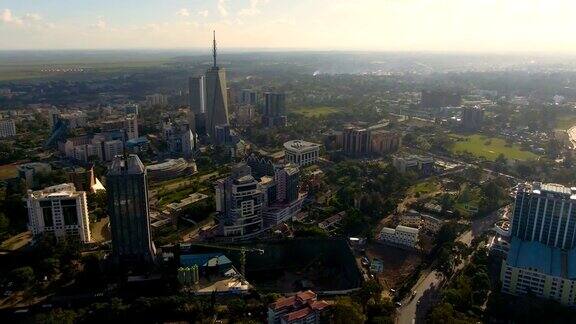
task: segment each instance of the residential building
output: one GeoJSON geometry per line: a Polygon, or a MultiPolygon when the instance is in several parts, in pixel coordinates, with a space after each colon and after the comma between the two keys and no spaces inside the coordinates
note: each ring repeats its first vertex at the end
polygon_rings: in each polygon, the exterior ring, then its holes
{"type": "Polygon", "coordinates": [[[318,222],[318,227],[324,230],[330,230],[336,228],[334,227],[340,224],[340,223],[346,215],[346,211],[343,211],[333,215],[319,223],[318,222]]]}
{"type": "Polygon", "coordinates": [[[307,291],[300,292],[292,296],[280,298],[275,302],[269,305],[268,310],[268,324],[301,324],[307,323],[313,324],[320,323],[320,318],[322,314],[330,305],[325,301],[317,299],[317,295],[309,290],[307,291]]]}
{"type": "Polygon", "coordinates": [[[292,163],[297,165],[301,167],[309,165],[314,164],[318,161],[319,157],[320,148],[320,144],[313,143],[300,140],[292,140],[284,143],[285,161],[288,163],[292,163]]]}
{"type": "Polygon", "coordinates": [[[480,129],[484,120],[484,110],[477,106],[472,107],[464,107],[462,115],[462,125],[465,130],[471,131],[480,129]]]}
{"type": "Polygon", "coordinates": [[[16,135],[16,128],[15,123],[13,119],[0,119],[0,138],[3,138],[12,137],[16,135]]]}
{"type": "Polygon", "coordinates": [[[262,213],[265,207],[264,198],[264,192],[260,184],[252,177],[250,167],[244,163],[239,163],[233,167],[231,176],[225,179],[218,180],[215,187],[216,210],[218,214],[220,229],[222,235],[233,240],[239,240],[252,238],[260,234],[264,230],[263,217],[262,213]]]}
{"type": "Polygon", "coordinates": [[[262,119],[264,127],[286,126],[287,122],[286,111],[286,95],[283,93],[279,93],[265,92],[265,100],[262,119]]]}
{"type": "Polygon", "coordinates": [[[217,66],[216,40],[214,34],[213,47],[213,66],[209,68],[205,75],[206,99],[206,131],[213,139],[215,136],[215,130],[217,125],[225,125],[229,124],[228,105],[227,98],[226,75],[225,70],[217,66]]]}
{"type": "Polygon", "coordinates": [[[82,191],[76,191],[73,183],[67,183],[45,188],[41,190],[35,191],[28,190],[27,197],[28,219],[28,226],[34,237],[45,235],[51,236],[58,240],[68,239],[77,240],[83,243],[89,243],[91,239],[87,206],[86,193],[82,191]]]}
{"type": "Polygon", "coordinates": [[[126,156],[116,156],[113,160],[107,175],[108,211],[112,237],[112,256],[114,261],[129,267],[136,267],[154,262],[155,249],[150,234],[149,200],[147,186],[147,170],[136,154],[126,156]]]}
{"type": "Polygon", "coordinates": [[[357,157],[369,154],[370,149],[369,132],[367,129],[361,129],[350,127],[344,129],[342,135],[343,151],[347,156],[357,157]]]}
{"type": "Polygon", "coordinates": [[[377,130],[373,131],[370,131],[370,153],[380,155],[396,151],[400,148],[401,144],[401,135],[400,133],[382,130],[377,130]]]}
{"type": "Polygon", "coordinates": [[[168,105],[168,97],[167,95],[159,94],[154,94],[150,95],[147,95],[145,98],[147,107],[160,106],[164,106],[168,105]]]}
{"type": "Polygon", "coordinates": [[[258,92],[254,90],[250,89],[242,89],[240,95],[240,103],[246,105],[250,105],[254,106],[258,104],[259,99],[258,92]]]}
{"type": "Polygon", "coordinates": [[[461,105],[462,99],[460,94],[456,92],[452,91],[440,90],[422,90],[421,93],[420,107],[425,108],[433,108],[452,107],[456,107],[461,105]]]}
{"type": "Polygon", "coordinates": [[[395,229],[393,228],[384,227],[381,231],[378,237],[378,240],[386,243],[402,247],[417,248],[419,231],[417,228],[413,228],[400,225],[398,225],[395,229]]]}
{"type": "Polygon", "coordinates": [[[116,155],[122,155],[124,150],[124,143],[120,140],[111,140],[113,141],[108,141],[104,142],[104,150],[105,160],[108,161],[112,161],[116,155]]]}
{"type": "Polygon", "coordinates": [[[96,184],[96,180],[94,174],[94,169],[93,165],[86,167],[73,167],[66,170],[67,176],[69,181],[74,184],[77,191],[93,192],[93,188],[96,184]]]}
{"type": "Polygon", "coordinates": [[[439,232],[442,227],[445,223],[445,221],[427,214],[421,214],[422,223],[422,229],[430,233],[434,234],[439,232]]]}
{"type": "Polygon", "coordinates": [[[279,169],[275,174],[275,180],[277,188],[276,190],[277,196],[276,201],[280,203],[291,203],[299,198],[299,191],[300,183],[299,179],[300,171],[296,165],[288,164],[281,169],[279,169]]]}

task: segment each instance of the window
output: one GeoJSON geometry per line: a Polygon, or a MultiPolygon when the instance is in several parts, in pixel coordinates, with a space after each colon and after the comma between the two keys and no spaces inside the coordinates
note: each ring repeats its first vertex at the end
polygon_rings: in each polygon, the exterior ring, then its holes
{"type": "Polygon", "coordinates": [[[76,204],[76,200],[72,199],[68,199],[64,200],[61,200],[61,205],[62,213],[65,225],[78,225],[78,221],[76,204]]]}
{"type": "Polygon", "coordinates": [[[40,201],[40,206],[42,211],[42,215],[45,227],[50,227],[54,226],[52,211],[52,203],[49,199],[48,201],[40,201]]]}

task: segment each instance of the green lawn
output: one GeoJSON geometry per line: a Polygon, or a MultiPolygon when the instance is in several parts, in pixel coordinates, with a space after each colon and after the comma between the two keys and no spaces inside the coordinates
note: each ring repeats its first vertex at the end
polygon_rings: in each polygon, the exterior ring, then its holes
{"type": "Polygon", "coordinates": [[[467,136],[450,134],[450,136],[456,141],[450,151],[456,154],[466,151],[476,156],[485,158],[485,159],[493,161],[502,153],[507,159],[518,160],[527,160],[536,159],[537,155],[531,152],[521,150],[521,147],[515,144],[510,147],[506,146],[506,141],[500,138],[488,137],[476,134],[467,136]]]}
{"type": "Polygon", "coordinates": [[[321,117],[329,115],[335,113],[339,112],[343,109],[340,108],[327,106],[320,106],[316,107],[301,107],[290,110],[295,113],[303,115],[305,117],[321,117]]]}
{"type": "Polygon", "coordinates": [[[572,127],[576,125],[576,116],[574,115],[564,115],[566,116],[561,116],[557,118],[556,129],[563,130],[567,130],[572,127]]]}
{"type": "Polygon", "coordinates": [[[409,192],[410,192],[416,195],[419,195],[431,193],[437,190],[438,190],[438,183],[434,180],[428,180],[430,181],[426,181],[418,183],[409,188],[409,192]]]}

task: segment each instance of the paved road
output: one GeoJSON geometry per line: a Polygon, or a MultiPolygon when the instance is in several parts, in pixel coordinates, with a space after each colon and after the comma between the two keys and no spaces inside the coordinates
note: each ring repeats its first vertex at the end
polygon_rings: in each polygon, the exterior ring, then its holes
{"type": "MultiPolygon", "coordinates": [[[[398,309],[398,315],[396,319],[396,323],[401,324],[410,324],[422,322],[428,309],[433,303],[434,292],[441,284],[443,277],[439,272],[429,270],[424,272],[419,280],[411,290],[417,292],[414,298],[408,297],[401,302],[403,306],[398,309]],[[418,306],[418,300],[421,300],[420,304],[418,306]]],[[[462,234],[457,240],[469,246],[474,238],[493,227],[494,223],[499,219],[499,210],[481,219],[472,222],[471,229],[462,234]]],[[[466,262],[462,262],[456,270],[460,270],[465,266],[466,262]]],[[[502,209],[510,208],[507,206],[502,209]]]]}

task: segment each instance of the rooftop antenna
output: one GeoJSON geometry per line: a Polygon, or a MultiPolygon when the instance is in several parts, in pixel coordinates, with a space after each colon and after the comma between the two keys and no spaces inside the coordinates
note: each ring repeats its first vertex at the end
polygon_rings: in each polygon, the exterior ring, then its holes
{"type": "Polygon", "coordinates": [[[217,50],[215,34],[215,29],[213,32],[213,67],[216,68],[217,66],[217,50]]]}

